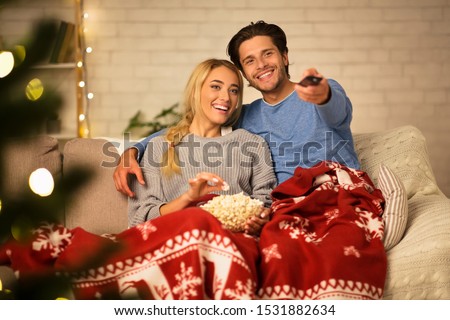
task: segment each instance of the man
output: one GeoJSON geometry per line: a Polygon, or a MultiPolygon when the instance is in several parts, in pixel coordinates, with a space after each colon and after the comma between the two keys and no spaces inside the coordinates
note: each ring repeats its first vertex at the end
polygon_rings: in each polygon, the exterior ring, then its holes
{"type": "MultiPolygon", "coordinates": [[[[359,169],[359,164],[354,148],[350,125],[352,117],[352,106],[342,87],[335,81],[326,79],[314,67],[303,72],[303,79],[313,75],[318,82],[303,85],[290,81],[288,52],[286,36],[283,30],[276,25],[258,21],[243,28],[230,40],[227,50],[232,62],[237,65],[250,85],[261,92],[263,97],[244,107],[237,127],[244,128],[265,138],[270,147],[278,182],[279,184],[292,176],[296,167],[310,167],[324,160],[336,161],[351,168],[359,169]]],[[[129,188],[127,178],[128,174],[134,174],[140,184],[145,184],[139,164],[137,160],[144,153],[149,137],[123,153],[113,177],[117,190],[131,197],[135,195],[129,188]]]]}

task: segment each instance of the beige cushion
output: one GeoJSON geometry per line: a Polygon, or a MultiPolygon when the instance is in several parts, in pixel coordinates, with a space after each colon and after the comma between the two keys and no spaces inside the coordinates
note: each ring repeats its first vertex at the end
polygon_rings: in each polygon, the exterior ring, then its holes
{"type": "Polygon", "coordinates": [[[127,198],[116,190],[113,179],[113,173],[117,164],[119,157],[117,150],[111,143],[103,139],[85,139],[77,138],[66,143],[64,150],[63,171],[66,176],[70,171],[80,167],[89,170],[93,173],[85,183],[75,193],[72,198],[67,198],[66,209],[66,219],[65,224],[69,229],[77,227],[81,227],[88,231],[98,234],[111,233],[119,233],[127,228],[127,198]]]}
{"type": "Polygon", "coordinates": [[[57,139],[49,136],[36,136],[34,137],[11,139],[1,152],[2,160],[2,170],[1,185],[4,192],[3,196],[15,198],[20,196],[21,192],[29,189],[28,182],[30,174],[37,169],[42,168],[48,169],[57,183],[61,178],[61,167],[62,161],[57,139]]]}
{"type": "Polygon", "coordinates": [[[385,225],[383,242],[386,250],[388,250],[395,246],[400,240],[405,232],[408,215],[408,206],[407,202],[406,191],[403,184],[400,180],[390,168],[384,165],[381,165],[379,170],[378,179],[378,187],[382,192],[385,199],[385,205],[383,215],[384,227],[385,225]]]}
{"type": "Polygon", "coordinates": [[[377,172],[381,163],[392,169],[404,184],[408,198],[409,199],[416,194],[431,195],[443,195],[437,185],[427,151],[426,140],[420,130],[413,126],[405,126],[380,132],[366,133],[358,133],[354,134],[355,149],[361,164],[361,169],[369,174],[374,183],[377,184],[377,172]]]}

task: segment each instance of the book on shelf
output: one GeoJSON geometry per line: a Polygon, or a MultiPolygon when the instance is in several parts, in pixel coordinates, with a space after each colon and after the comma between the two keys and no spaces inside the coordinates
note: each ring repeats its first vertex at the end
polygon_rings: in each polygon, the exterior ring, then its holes
{"type": "Polygon", "coordinates": [[[57,63],[74,62],[75,41],[76,28],[75,24],[70,22],[64,21],[60,21],[60,23],[49,61],[51,63],[57,63]]]}

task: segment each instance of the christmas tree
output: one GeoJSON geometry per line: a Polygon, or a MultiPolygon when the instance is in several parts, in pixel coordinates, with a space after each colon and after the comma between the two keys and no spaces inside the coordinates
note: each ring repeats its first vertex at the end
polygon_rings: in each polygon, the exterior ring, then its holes
{"type": "MultiPolygon", "coordinates": [[[[32,35],[22,43],[11,48],[3,48],[1,54],[5,54],[6,59],[2,61],[0,80],[0,150],[4,150],[13,141],[33,137],[40,134],[47,119],[58,113],[62,103],[60,95],[51,90],[43,90],[46,86],[37,79],[29,80],[33,67],[48,57],[49,51],[56,36],[57,25],[50,21],[41,21],[35,27],[32,35]],[[12,55],[13,65],[9,68],[7,64],[12,55]]],[[[64,174],[64,183],[56,179],[51,194],[41,195],[37,194],[30,188],[24,188],[19,197],[10,197],[2,184],[0,184],[0,245],[11,239],[18,241],[27,241],[34,231],[43,221],[58,223],[62,223],[62,209],[65,202],[70,201],[70,196],[84,183],[90,174],[84,170],[80,168],[64,174]]],[[[51,274],[39,274],[26,280],[19,278],[18,284],[13,290],[2,290],[0,284],[0,299],[55,299],[63,296],[69,291],[70,279],[51,274]]],[[[0,152],[0,177],[4,177],[4,152],[0,152]]]]}

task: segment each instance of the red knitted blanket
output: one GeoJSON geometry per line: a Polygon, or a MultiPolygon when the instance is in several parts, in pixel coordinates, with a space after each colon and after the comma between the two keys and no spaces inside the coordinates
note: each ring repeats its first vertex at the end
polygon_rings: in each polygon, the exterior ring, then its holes
{"type": "Polygon", "coordinates": [[[273,192],[273,217],[264,227],[259,240],[241,233],[233,233],[223,228],[217,219],[199,207],[191,207],[147,222],[114,235],[99,236],[78,228],[70,230],[60,225],[44,224],[34,232],[33,237],[25,242],[10,241],[0,247],[0,265],[11,265],[23,286],[37,278],[57,274],[60,279],[69,279],[75,299],[323,299],[327,298],[364,299],[378,299],[382,297],[386,271],[386,256],[382,242],[383,226],[381,218],[383,199],[380,191],[374,187],[368,176],[364,172],[350,169],[335,163],[322,163],[316,167],[309,169],[298,168],[292,178],[281,184],[273,192]]]}
{"type": "Polygon", "coordinates": [[[254,299],[256,291],[256,278],[255,264],[258,255],[256,239],[242,234],[234,234],[224,229],[216,218],[200,208],[190,208],[144,223],[118,234],[101,236],[90,233],[80,228],[69,230],[60,225],[46,224],[36,230],[32,239],[26,243],[10,242],[0,249],[0,264],[8,264],[16,271],[22,286],[32,282],[35,278],[57,273],[62,278],[70,279],[75,299],[254,299]]]}
{"type": "Polygon", "coordinates": [[[313,168],[307,169],[297,168],[293,177],[278,186],[272,193],[274,214],[272,219],[263,229],[259,245],[262,257],[259,267],[262,282],[258,294],[261,299],[378,299],[382,297],[386,273],[386,256],[382,241],[384,226],[381,218],[383,198],[380,190],[376,189],[370,179],[364,172],[347,168],[336,163],[323,163],[313,168]]]}

